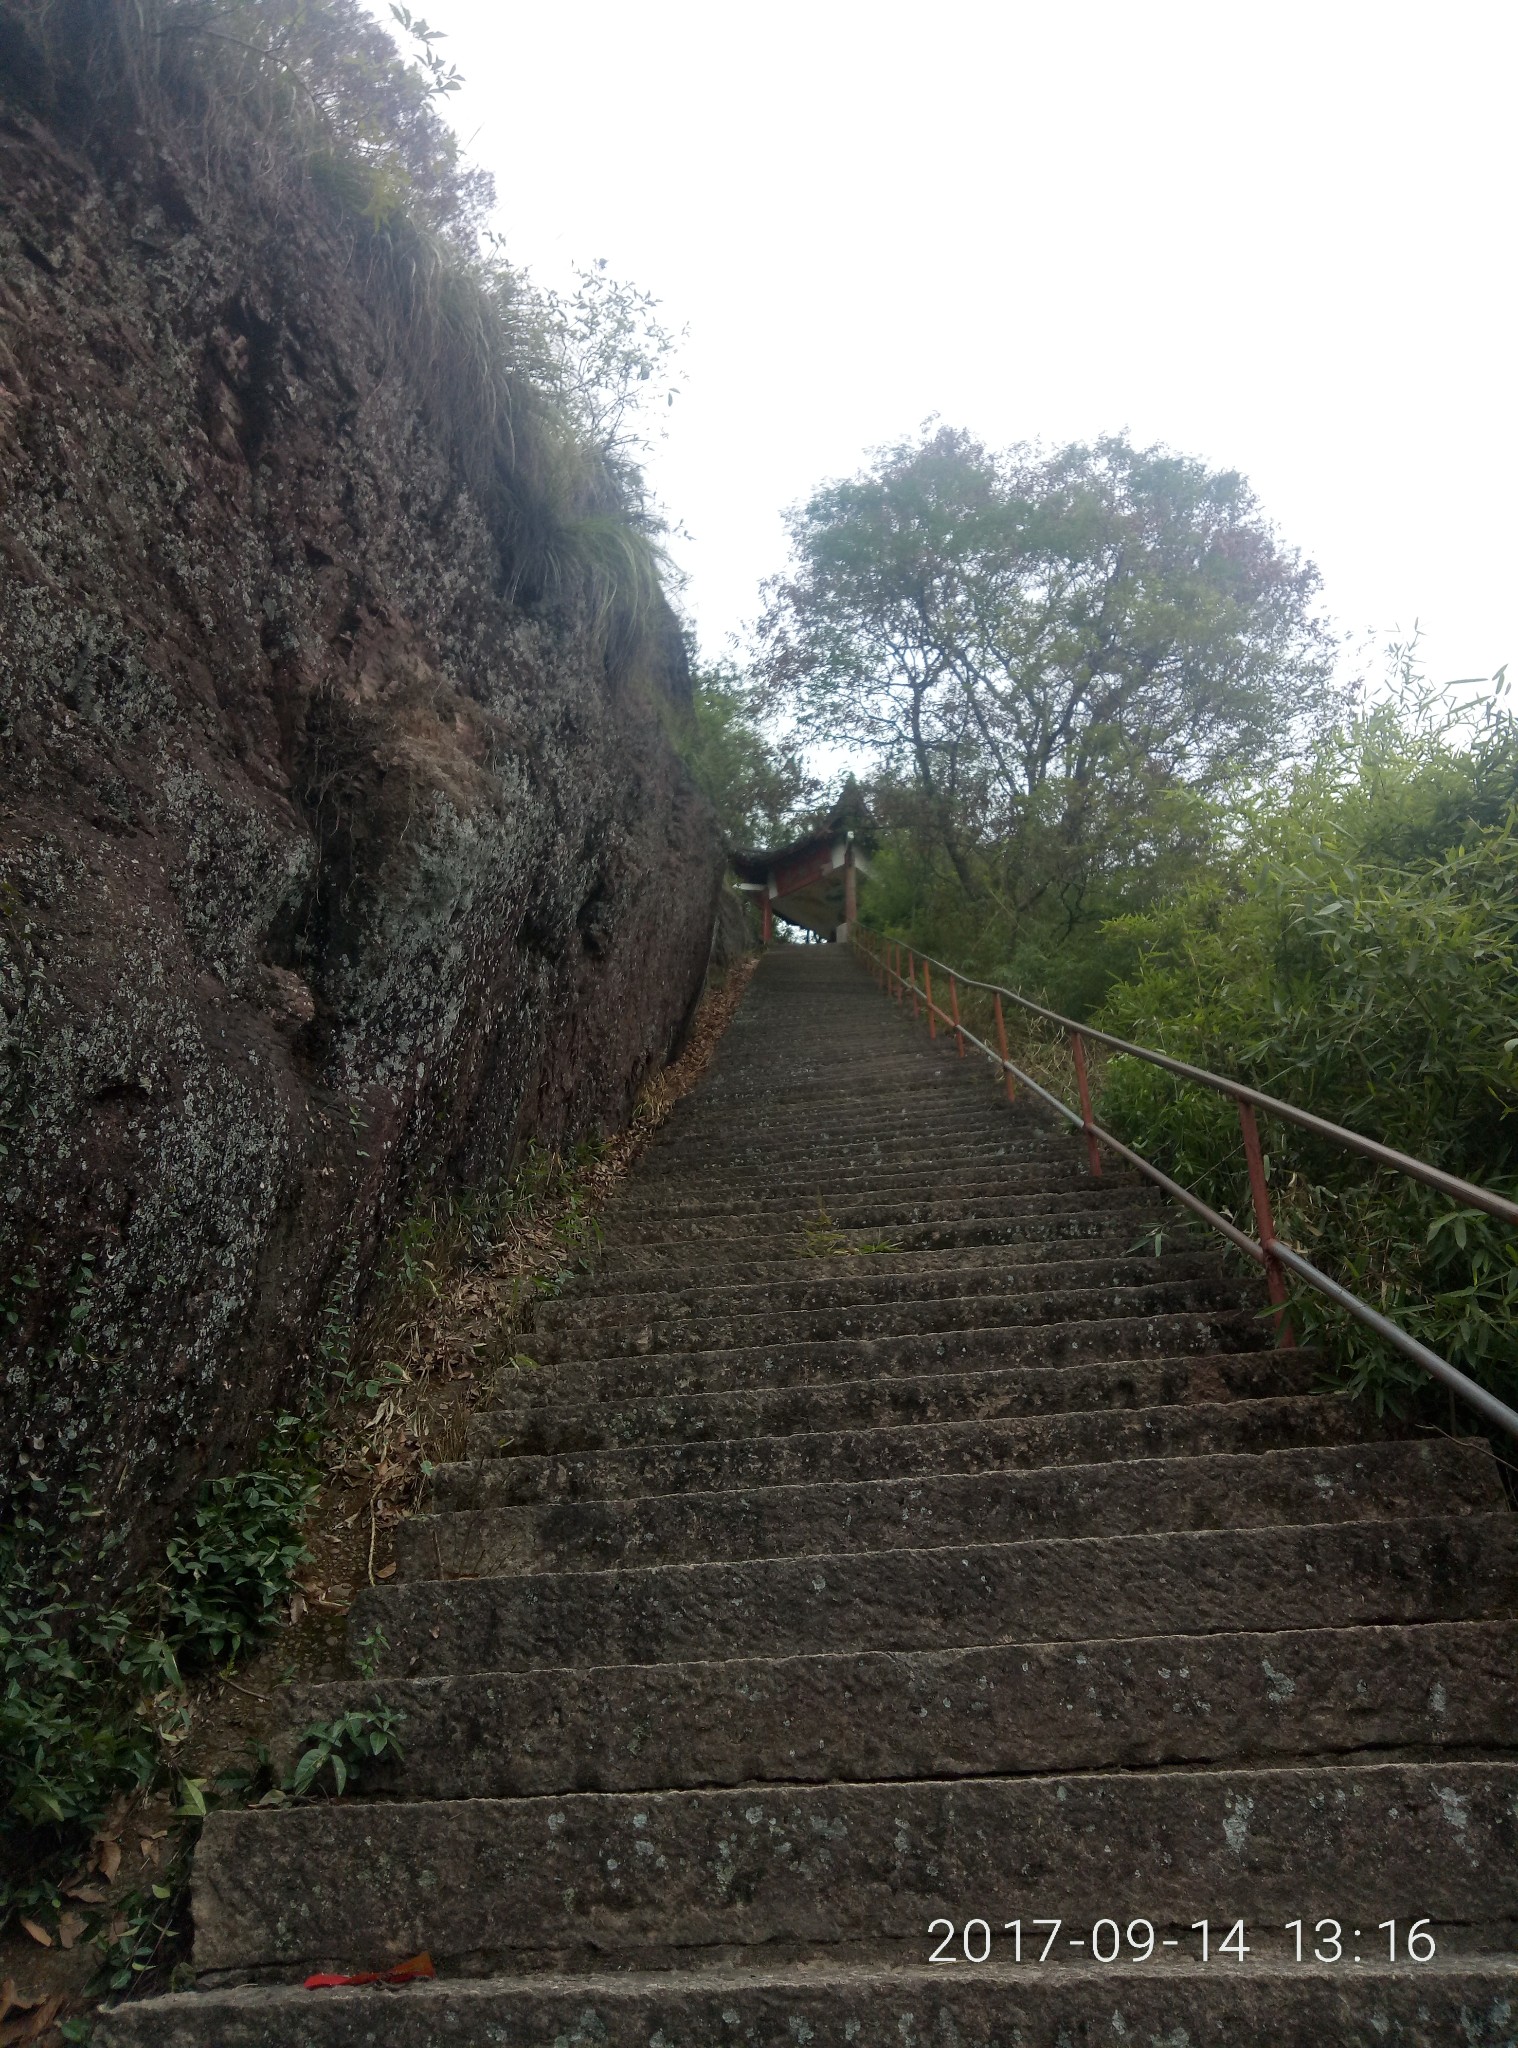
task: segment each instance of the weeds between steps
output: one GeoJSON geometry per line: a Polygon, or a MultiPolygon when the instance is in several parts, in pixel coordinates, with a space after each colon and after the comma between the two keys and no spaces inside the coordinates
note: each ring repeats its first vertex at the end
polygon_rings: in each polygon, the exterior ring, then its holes
{"type": "Polygon", "coordinates": [[[902,1249],[898,1243],[886,1239],[864,1240],[852,1238],[835,1226],[820,1194],[816,1212],[804,1222],[799,1247],[801,1257],[835,1258],[894,1253],[902,1249]]]}
{"type": "Polygon", "coordinates": [[[353,1318],[354,1262],[348,1261],[323,1325],[318,1395],[302,1414],[281,1416],[247,1471],[208,1483],[168,1545],[159,1572],[124,1590],[111,1590],[110,1562],[91,1541],[97,1518],[87,1480],[73,1489],[62,1546],[26,1513],[0,1534],[0,1998],[0,2039],[88,2038],[88,1999],[165,1988],[185,1975],[189,1853],[210,1807],[345,1794],[371,1761],[400,1754],[401,1719],[377,1704],[301,1731],[284,1784],[274,1784],[268,1756],[278,1686],[290,1678],[343,1675],[342,1620],[358,1586],[391,1576],[394,1526],[420,1503],[432,1466],[462,1449],[470,1416],[498,1371],[527,1365],[518,1338],[533,1301],[560,1290],[600,1245],[595,1213],[708,1062],[758,962],[745,960],[707,991],[681,1057],[645,1090],[626,1129],[566,1156],[535,1146],[501,1188],[419,1201],[392,1233],[380,1262],[370,1309],[353,1318]],[[39,1995],[16,1991],[13,1980],[43,1972],[39,1995]]]}

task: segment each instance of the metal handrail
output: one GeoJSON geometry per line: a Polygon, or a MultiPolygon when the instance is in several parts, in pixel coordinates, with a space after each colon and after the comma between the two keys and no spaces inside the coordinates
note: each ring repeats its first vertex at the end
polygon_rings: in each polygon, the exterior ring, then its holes
{"type": "Polygon", "coordinates": [[[915,1017],[919,996],[925,1005],[930,1036],[936,1037],[939,1021],[955,1034],[961,1058],[971,1043],[1003,1072],[1010,1099],[1017,1081],[1084,1134],[1092,1176],[1101,1176],[1101,1147],[1105,1146],[1207,1222],[1264,1269],[1280,1342],[1289,1346],[1295,1340],[1285,1311],[1287,1270],[1333,1302],[1458,1395],[1490,1421],[1518,1439],[1518,1413],[1276,1237],[1255,1114],[1257,1108],[1405,1174],[1456,1201],[1518,1227],[1518,1203],[1244,1084],[1076,1021],[997,984],[977,980],[932,957],[853,925],[850,939],[869,960],[882,985],[902,1000],[910,989],[915,1017]],[[1239,1116],[1258,1237],[1253,1238],[1094,1121],[1084,1047],[1088,1039],[1207,1087],[1234,1101],[1239,1116]],[[1008,1058],[1002,998],[1064,1029],[1070,1038],[1080,1100],[1080,1110],[1072,1108],[1008,1058]],[[1000,1050],[993,1049],[961,1022],[958,994],[960,986],[992,994],[1000,1050]],[[933,998],[932,971],[948,977],[952,1015],[933,998]]]}

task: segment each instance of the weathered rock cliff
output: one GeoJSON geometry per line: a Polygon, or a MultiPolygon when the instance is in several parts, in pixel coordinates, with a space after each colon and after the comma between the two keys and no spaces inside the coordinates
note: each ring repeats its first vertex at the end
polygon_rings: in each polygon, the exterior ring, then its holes
{"type": "MultiPolygon", "coordinates": [[[[354,264],[355,241],[314,190],[266,203],[229,161],[209,168],[162,130],[107,138],[80,94],[41,94],[24,62],[0,62],[0,648],[0,1319],[9,1474],[96,1475],[106,1492],[171,1507],[201,1475],[231,1462],[308,1374],[321,1312],[344,1265],[361,1267],[417,1176],[498,1171],[527,1134],[556,1140],[615,1124],[676,1043],[706,967],[720,863],[713,823],[664,734],[689,680],[669,613],[611,652],[585,610],[518,606],[498,522],[428,400],[426,377],[354,264]]],[[[23,50],[12,18],[0,57],[23,50]]]]}

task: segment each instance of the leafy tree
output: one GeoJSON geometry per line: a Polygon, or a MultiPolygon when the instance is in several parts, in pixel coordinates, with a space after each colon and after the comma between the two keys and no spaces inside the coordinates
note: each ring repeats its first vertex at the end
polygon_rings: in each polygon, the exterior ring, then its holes
{"type": "Polygon", "coordinates": [[[653,436],[647,421],[674,406],[681,380],[674,365],[683,337],[666,328],[658,318],[660,302],[653,294],[612,276],[604,258],[576,269],[575,289],[567,295],[545,293],[561,393],[591,439],[641,488],[636,462],[647,453],[653,436]]]}
{"type": "Polygon", "coordinates": [[[755,707],[754,694],[731,665],[721,664],[694,677],[692,720],[681,747],[696,782],[716,808],[723,837],[731,848],[754,849],[781,843],[790,835],[800,814],[816,803],[820,786],[806,773],[798,751],[780,747],[766,731],[755,707]]]}
{"type": "Polygon", "coordinates": [[[878,766],[877,802],[945,856],[962,891],[1011,931],[1053,891],[1074,921],[1092,874],[1130,859],[1135,829],[1169,790],[1217,786],[1244,760],[1258,771],[1285,756],[1328,712],[1331,641],[1312,613],[1317,573],[1277,540],[1240,475],[1113,437],[1056,451],[992,453],[965,433],[941,427],[881,454],[859,477],[826,486],[789,519],[794,567],[769,585],[761,635],[766,703],[789,710],[801,734],[867,749],[878,766]]]}

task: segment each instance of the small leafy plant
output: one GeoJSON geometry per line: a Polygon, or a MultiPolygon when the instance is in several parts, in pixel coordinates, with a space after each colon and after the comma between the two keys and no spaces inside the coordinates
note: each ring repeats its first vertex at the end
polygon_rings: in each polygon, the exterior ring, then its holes
{"type": "Polygon", "coordinates": [[[110,1927],[101,1937],[101,1963],[92,1987],[93,1992],[120,1995],[162,1970],[166,1953],[172,1955],[177,1939],[182,1935],[188,1912],[190,1846],[187,1842],[177,1857],[159,1875],[113,1901],[110,1927]]]}
{"type": "Polygon", "coordinates": [[[404,1712],[376,1700],[368,1706],[357,1707],[329,1722],[313,1722],[300,1733],[301,1750],[286,1788],[297,1798],[321,1789],[323,1779],[330,1777],[333,1796],[339,1796],[359,1782],[361,1772],[378,1760],[401,1761],[404,1754],[396,1733],[406,1718],[404,1712]]]}
{"type": "Polygon", "coordinates": [[[185,1531],[168,1543],[165,1577],[169,1631],[185,1646],[190,1662],[207,1664],[234,1659],[271,1624],[307,1554],[301,1530],[317,1485],[308,1469],[280,1434],[268,1461],[241,1473],[207,1482],[185,1531]]]}
{"type": "MultiPolygon", "coordinates": [[[[234,1663],[276,1616],[306,1555],[300,1531],[315,1484],[292,1422],[247,1472],[208,1483],[169,1545],[161,1573],[124,1586],[111,1564],[112,1542],[87,1484],[76,1483],[57,1499],[38,1494],[0,1532],[0,1917],[18,1910],[49,1920],[61,1911],[59,1889],[112,1798],[142,1790],[168,1773],[188,1727],[184,1673],[234,1663]]],[[[206,1810],[196,1780],[180,1778],[181,1814],[194,1820],[206,1810]]]]}

